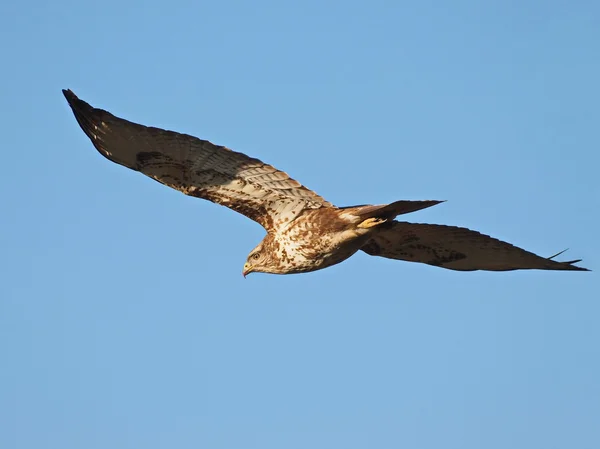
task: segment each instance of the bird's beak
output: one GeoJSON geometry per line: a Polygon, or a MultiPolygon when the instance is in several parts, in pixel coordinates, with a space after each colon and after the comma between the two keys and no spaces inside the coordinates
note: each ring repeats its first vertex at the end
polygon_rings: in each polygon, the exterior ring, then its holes
{"type": "Polygon", "coordinates": [[[252,265],[247,262],[244,265],[242,275],[243,273],[243,275],[245,279],[247,275],[253,271],[253,269],[252,265]]]}

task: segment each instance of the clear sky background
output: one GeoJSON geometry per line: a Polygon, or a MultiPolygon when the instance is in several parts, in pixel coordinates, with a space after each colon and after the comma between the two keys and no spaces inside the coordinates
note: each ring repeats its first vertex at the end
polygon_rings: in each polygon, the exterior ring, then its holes
{"type": "Polygon", "coordinates": [[[600,3],[591,1],[342,1],[58,2],[3,2],[0,6],[0,109],[2,169],[0,180],[0,447],[8,449],[205,448],[215,449],[374,448],[594,449],[600,447],[600,296],[598,292],[600,193],[600,3]],[[223,207],[183,195],[102,158],[77,125],[60,89],[71,88],[84,100],[131,120],[189,133],[255,156],[284,170],[337,205],[381,203],[402,199],[445,199],[449,202],[406,217],[411,221],[463,225],[548,256],[568,247],[566,258],[583,258],[591,273],[547,272],[461,273],[358,254],[343,264],[309,275],[241,277],[243,260],[264,235],[261,226],[223,207]]]}

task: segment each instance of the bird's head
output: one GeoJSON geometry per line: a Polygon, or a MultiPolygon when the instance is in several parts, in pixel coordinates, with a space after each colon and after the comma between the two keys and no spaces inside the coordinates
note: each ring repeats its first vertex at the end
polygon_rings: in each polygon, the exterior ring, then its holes
{"type": "Polygon", "coordinates": [[[276,269],[273,252],[269,251],[269,246],[262,242],[258,246],[251,251],[244,265],[242,274],[245,278],[250,273],[255,272],[274,273],[276,269]]]}

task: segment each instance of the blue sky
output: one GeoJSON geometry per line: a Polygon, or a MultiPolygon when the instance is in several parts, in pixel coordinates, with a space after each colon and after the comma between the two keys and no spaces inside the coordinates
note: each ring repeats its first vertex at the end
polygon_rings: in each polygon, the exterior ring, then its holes
{"type": "Polygon", "coordinates": [[[600,5],[592,1],[304,2],[65,2],[4,2],[0,8],[2,158],[0,240],[0,447],[13,449],[198,448],[224,449],[365,448],[600,448],[600,301],[598,293],[600,193],[598,124],[600,120],[600,5]],[[339,266],[306,275],[241,277],[242,262],[263,235],[261,226],[225,208],[185,196],[102,158],[78,127],[60,91],[70,87],[83,99],[131,120],[197,135],[270,162],[338,205],[390,202],[399,199],[445,199],[449,202],[406,217],[412,221],[468,226],[547,256],[569,247],[566,258],[583,258],[591,273],[539,272],[459,273],[359,254],[339,266]]]}

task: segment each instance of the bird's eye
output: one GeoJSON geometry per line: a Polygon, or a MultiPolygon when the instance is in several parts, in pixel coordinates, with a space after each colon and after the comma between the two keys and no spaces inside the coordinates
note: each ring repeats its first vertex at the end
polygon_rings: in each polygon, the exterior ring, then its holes
{"type": "Polygon", "coordinates": [[[260,253],[256,252],[258,253],[254,253],[252,256],[252,257],[254,260],[258,260],[260,256],[260,253]]]}

